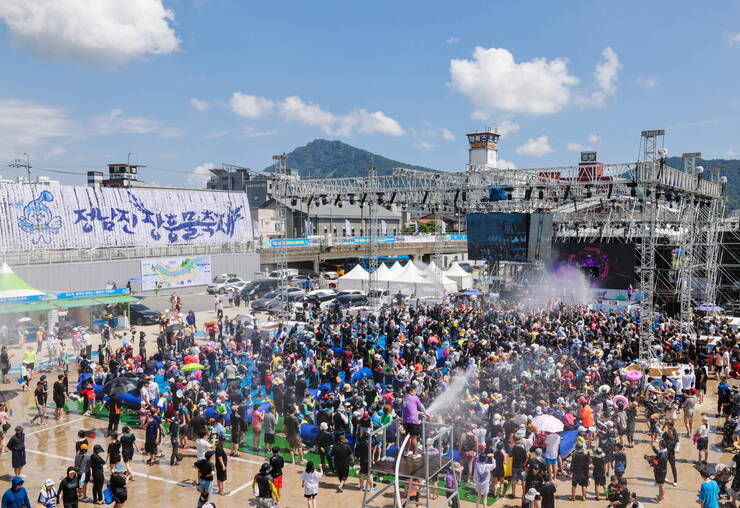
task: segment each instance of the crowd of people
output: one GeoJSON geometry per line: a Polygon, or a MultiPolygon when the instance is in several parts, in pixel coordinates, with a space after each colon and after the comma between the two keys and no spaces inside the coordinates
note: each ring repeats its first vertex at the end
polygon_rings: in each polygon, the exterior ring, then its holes
{"type": "MultiPolygon", "coordinates": [[[[569,499],[602,500],[615,507],[640,506],[628,483],[628,450],[635,445],[636,423],[644,418],[653,453],[644,457],[652,469],[657,487],[656,502],[663,502],[669,469],[673,485],[679,484],[676,467],[681,432],[695,442],[697,467],[708,476],[701,488],[707,508],[727,491],[730,476],[733,506],[740,470],[728,464],[725,482],[706,465],[710,429],[701,407],[710,376],[719,378],[719,411],[733,425],[728,445],[739,444],[740,392],[727,382],[740,358],[735,332],[720,318],[696,318],[690,335],[678,323],[663,317],[654,324],[654,359],[679,368],[670,377],[649,364],[639,364],[639,334],[637,318],[628,312],[603,313],[557,303],[537,310],[513,303],[489,302],[478,299],[417,306],[389,305],[374,313],[354,313],[341,309],[306,308],[307,322],[280,325],[268,331],[228,318],[222,304],[215,324],[200,341],[194,313],[181,313],[182,299],[171,299],[172,310],[161,322],[155,350],[146,347],[146,334],[133,330],[119,334],[105,329],[95,363],[88,351],[81,351],[77,368],[87,378],[79,387],[85,413],[95,410],[95,385],[107,386],[119,377],[132,378],[132,393],[139,394],[138,424],[146,433],[141,450],[130,427],[119,428],[122,413],[129,411],[117,395],[103,398],[108,419],[107,448],[79,440],[74,463],[58,487],[45,483],[38,501],[46,489],[70,504],[86,497],[90,481],[94,502],[101,502],[105,465],[111,471],[110,494],[119,507],[126,501],[127,482],[133,480],[131,464],[137,450],[143,451],[152,466],[165,456],[162,440],[170,441],[170,466],[181,464],[184,449],[195,448],[194,481],[198,487],[198,506],[206,506],[227,492],[229,461],[243,450],[266,457],[254,481],[254,494],[261,506],[277,506],[284,483],[285,460],[306,466],[300,478],[308,507],[315,507],[321,475],[337,475],[337,493],[344,489],[353,466],[358,466],[359,488],[374,492],[373,462],[403,451],[405,460],[420,461],[426,453],[451,453],[454,458],[431,486],[407,485],[417,497],[424,486],[458,506],[460,486],[485,506],[488,496],[508,496],[527,508],[554,508],[558,481],[570,480],[569,499]],[[423,421],[452,424],[453,433],[432,446],[420,440],[423,421]],[[562,430],[547,432],[532,423],[547,414],[560,422],[562,430]],[[316,436],[307,447],[302,425],[316,426],[316,436]],[[370,434],[385,426],[385,446],[370,434]],[[450,391],[456,394],[444,403],[431,404],[450,391]],[[701,341],[699,335],[711,335],[713,340],[701,341]]],[[[22,427],[8,440],[17,479],[24,464],[22,427]]],[[[54,403],[63,405],[70,393],[65,374],[61,374],[53,390],[54,403]]],[[[2,508],[26,496],[21,477],[3,497],[2,508]]],[[[45,377],[39,390],[38,408],[46,407],[45,377]]],[[[39,408],[40,424],[47,416],[39,408]]]]}

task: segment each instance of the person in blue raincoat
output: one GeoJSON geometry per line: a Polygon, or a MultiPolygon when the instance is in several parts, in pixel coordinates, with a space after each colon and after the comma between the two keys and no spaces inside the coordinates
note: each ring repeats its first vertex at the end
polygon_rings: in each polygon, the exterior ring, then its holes
{"type": "Polygon", "coordinates": [[[11,487],[4,493],[0,507],[3,508],[30,508],[31,506],[30,500],[24,487],[23,486],[24,481],[22,477],[17,476],[12,478],[11,487]]]}

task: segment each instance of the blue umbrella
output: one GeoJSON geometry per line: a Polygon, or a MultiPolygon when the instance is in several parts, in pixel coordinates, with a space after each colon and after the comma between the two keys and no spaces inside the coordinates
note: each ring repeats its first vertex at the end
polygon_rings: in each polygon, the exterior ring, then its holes
{"type": "Polygon", "coordinates": [[[360,379],[373,377],[372,376],[372,371],[369,367],[364,367],[356,373],[351,377],[351,383],[354,383],[360,379]]]}
{"type": "Polygon", "coordinates": [[[483,295],[483,293],[477,290],[473,289],[469,289],[462,293],[464,295],[475,296],[479,296],[483,295]]]}

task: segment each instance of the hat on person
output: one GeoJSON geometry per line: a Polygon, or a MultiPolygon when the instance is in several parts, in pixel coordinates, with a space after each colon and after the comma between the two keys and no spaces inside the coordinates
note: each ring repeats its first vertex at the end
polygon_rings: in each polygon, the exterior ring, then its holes
{"type": "Polygon", "coordinates": [[[526,500],[530,501],[534,501],[539,494],[539,492],[534,488],[530,488],[528,492],[526,493],[525,498],[526,500]]]}
{"type": "Polygon", "coordinates": [[[579,426],[578,428],[578,432],[587,432],[588,430],[587,428],[583,426],[579,426]]]}
{"type": "Polygon", "coordinates": [[[453,465],[453,470],[456,472],[462,472],[464,469],[460,462],[454,462],[453,465]]]}
{"type": "Polygon", "coordinates": [[[577,441],[575,447],[576,450],[583,450],[584,446],[583,442],[579,441],[577,441]]]}
{"type": "Polygon", "coordinates": [[[593,456],[596,457],[600,458],[605,457],[605,454],[603,450],[599,447],[598,447],[594,449],[593,456]]]}
{"type": "Polygon", "coordinates": [[[50,487],[55,485],[55,483],[53,479],[48,479],[44,482],[44,486],[50,487]]]}
{"type": "Polygon", "coordinates": [[[120,462],[115,465],[114,470],[113,472],[118,473],[122,473],[126,472],[126,467],[124,463],[120,462]]]}
{"type": "Polygon", "coordinates": [[[272,468],[271,464],[267,463],[263,463],[261,466],[260,470],[260,474],[267,475],[265,474],[269,474],[272,472],[272,468]]]}

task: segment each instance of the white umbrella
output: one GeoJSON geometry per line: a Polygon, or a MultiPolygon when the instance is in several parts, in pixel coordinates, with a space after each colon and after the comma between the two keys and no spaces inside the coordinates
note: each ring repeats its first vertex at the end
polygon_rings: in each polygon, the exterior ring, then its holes
{"type": "Polygon", "coordinates": [[[532,420],[532,425],[537,428],[538,431],[545,432],[556,433],[560,432],[564,430],[564,424],[559,420],[553,416],[545,414],[537,416],[532,420]]]}
{"type": "Polygon", "coordinates": [[[22,317],[17,320],[17,323],[27,323],[32,321],[32,319],[28,317],[22,317]]]}

